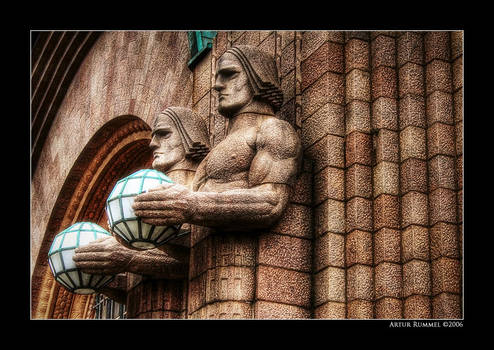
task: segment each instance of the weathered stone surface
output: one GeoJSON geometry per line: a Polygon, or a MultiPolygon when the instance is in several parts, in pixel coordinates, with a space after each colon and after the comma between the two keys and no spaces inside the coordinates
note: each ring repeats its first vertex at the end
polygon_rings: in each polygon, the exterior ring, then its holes
{"type": "Polygon", "coordinates": [[[347,279],[347,297],[348,301],[361,300],[365,300],[369,301],[373,300],[374,296],[374,279],[373,268],[369,266],[360,264],[356,264],[347,269],[346,275],[347,279]]]}
{"type": "Polygon", "coordinates": [[[399,129],[398,120],[398,107],[396,99],[384,97],[380,97],[373,101],[372,106],[372,127],[375,129],[386,129],[395,131],[399,129]]]}
{"type": "Polygon", "coordinates": [[[273,302],[289,304],[306,308],[310,308],[311,290],[311,278],[310,274],[281,268],[259,265],[257,271],[257,278],[256,299],[273,302]]]}
{"type": "Polygon", "coordinates": [[[335,302],[327,302],[320,306],[315,309],[314,314],[314,319],[345,319],[346,313],[346,308],[345,303],[335,302]]]}
{"type": "Polygon", "coordinates": [[[385,261],[398,263],[401,262],[402,251],[401,246],[401,239],[400,230],[388,228],[382,228],[374,234],[374,263],[378,264],[385,261]]]}
{"type": "Polygon", "coordinates": [[[372,265],[373,261],[372,236],[371,232],[368,232],[359,230],[355,230],[346,235],[345,250],[346,266],[349,267],[355,264],[361,264],[372,265]]]}
{"type": "Polygon", "coordinates": [[[375,267],[375,295],[376,299],[383,297],[389,297],[400,298],[402,294],[402,275],[401,264],[396,264],[387,262],[383,262],[375,267]]]}
{"type": "Polygon", "coordinates": [[[375,308],[375,318],[382,319],[402,319],[403,309],[403,304],[401,300],[396,298],[388,297],[384,297],[376,301],[375,308]]]}
{"type": "Polygon", "coordinates": [[[429,252],[429,232],[427,228],[422,226],[414,225],[410,225],[403,231],[402,236],[403,258],[403,262],[407,262],[416,259],[427,261],[430,257],[429,252]]]}
{"type": "Polygon", "coordinates": [[[257,301],[254,306],[255,314],[255,319],[306,319],[310,318],[310,311],[304,308],[297,306],[285,304],[262,301],[257,301]]]}
{"type": "Polygon", "coordinates": [[[276,234],[268,233],[269,234],[264,234],[259,237],[259,244],[258,263],[265,265],[274,266],[306,272],[311,272],[311,260],[312,256],[311,252],[312,248],[311,241],[299,238],[276,234]]]}
{"type": "Polygon", "coordinates": [[[347,303],[347,318],[352,319],[370,319],[374,318],[374,303],[370,301],[364,300],[354,300],[347,303]]]}
{"type": "Polygon", "coordinates": [[[431,272],[430,265],[428,262],[417,260],[413,260],[404,264],[403,265],[403,293],[404,297],[417,294],[420,295],[430,295],[432,290],[431,281],[431,272]]]}
{"type": "Polygon", "coordinates": [[[317,272],[326,267],[330,266],[343,268],[345,265],[344,258],[345,254],[344,249],[345,245],[345,241],[344,236],[339,234],[328,232],[319,237],[315,239],[314,258],[314,272],[318,273],[317,272]]]}
{"type": "Polygon", "coordinates": [[[431,305],[431,301],[428,296],[420,295],[412,295],[407,298],[404,302],[404,318],[409,319],[426,319],[431,318],[432,314],[431,305]]]}
{"type": "Polygon", "coordinates": [[[315,305],[318,306],[324,303],[329,301],[334,302],[345,302],[345,270],[340,268],[328,267],[315,275],[314,286],[314,291],[315,305]]]}

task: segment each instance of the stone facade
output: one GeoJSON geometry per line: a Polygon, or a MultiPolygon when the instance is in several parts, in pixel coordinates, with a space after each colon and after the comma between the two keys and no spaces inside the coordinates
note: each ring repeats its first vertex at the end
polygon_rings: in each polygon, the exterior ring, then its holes
{"type": "MultiPolygon", "coordinates": [[[[303,169],[295,185],[290,204],[280,222],[271,230],[252,237],[229,235],[219,238],[196,229],[181,244],[190,247],[189,279],[181,281],[126,279],[128,316],[138,318],[397,318],[462,318],[463,102],[463,32],[438,31],[434,32],[268,31],[218,32],[211,51],[191,70],[187,67],[189,52],[186,32],[144,32],[102,32],[87,52],[70,83],[47,130],[31,180],[31,230],[32,318],[91,318],[92,296],[71,295],[53,281],[45,258],[54,235],[72,223],[85,220],[107,227],[103,204],[115,181],[135,170],[150,166],[150,126],[155,115],[168,106],[190,107],[207,121],[212,148],[224,138],[227,121],[216,112],[217,102],[213,87],[217,60],[230,47],[237,44],[255,45],[272,54],[276,60],[285,98],[278,117],[290,122],[300,136],[304,152],[303,169]]],[[[33,63],[44,54],[34,46],[33,63]]],[[[40,80],[51,78],[47,72],[40,80]]]]}

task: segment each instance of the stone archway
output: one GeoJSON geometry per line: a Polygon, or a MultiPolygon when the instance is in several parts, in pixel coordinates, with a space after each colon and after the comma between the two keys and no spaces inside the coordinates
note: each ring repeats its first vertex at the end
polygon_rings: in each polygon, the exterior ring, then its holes
{"type": "Polygon", "coordinates": [[[63,229],[76,222],[83,221],[89,221],[94,222],[107,229],[106,216],[104,209],[105,201],[116,181],[121,178],[139,169],[151,166],[151,152],[148,146],[150,141],[150,128],[144,121],[137,117],[129,115],[124,115],[113,119],[102,127],[93,137],[83,150],[69,173],[60,193],[50,219],[33,275],[32,318],[86,318],[90,313],[91,296],[82,296],[71,294],[58,285],[54,280],[47,264],[46,256],[54,236],[63,229]]]}

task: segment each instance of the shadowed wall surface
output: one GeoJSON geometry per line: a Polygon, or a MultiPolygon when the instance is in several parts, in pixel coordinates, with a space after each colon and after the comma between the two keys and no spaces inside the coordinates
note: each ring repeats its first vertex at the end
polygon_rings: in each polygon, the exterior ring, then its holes
{"type": "MultiPolygon", "coordinates": [[[[304,151],[304,168],[294,188],[289,208],[277,226],[253,239],[208,236],[200,230],[192,232],[189,283],[185,304],[172,308],[175,316],[187,318],[403,318],[462,318],[463,78],[463,36],[461,31],[418,32],[262,31],[230,32],[219,31],[210,52],[190,71],[186,66],[189,56],[186,32],[106,32],[101,34],[86,55],[66,92],[43,144],[37,165],[33,168],[31,225],[33,303],[45,289],[45,304],[56,303],[52,284],[41,284],[40,274],[47,248],[63,222],[71,222],[76,216],[65,211],[79,203],[75,194],[63,190],[71,180],[73,189],[85,181],[81,174],[87,165],[78,158],[101,128],[111,134],[105,126],[115,118],[127,115],[138,117],[113,128],[122,132],[120,140],[137,133],[131,159],[145,152],[145,124],[150,125],[155,114],[170,105],[191,107],[207,120],[212,147],[224,138],[227,121],[216,112],[216,95],[212,89],[217,59],[234,44],[255,45],[271,53],[277,62],[284,97],[279,116],[292,124],[301,138],[304,151]]],[[[74,303],[63,316],[91,317],[88,308],[74,303]]],[[[145,317],[162,317],[137,304],[131,306],[145,317]]],[[[94,155],[104,147],[104,142],[94,146],[94,155]]],[[[118,159],[132,167],[130,158],[118,159]]],[[[134,166],[147,163],[143,157],[134,166]]],[[[55,316],[45,312],[39,318],[55,316]]]]}

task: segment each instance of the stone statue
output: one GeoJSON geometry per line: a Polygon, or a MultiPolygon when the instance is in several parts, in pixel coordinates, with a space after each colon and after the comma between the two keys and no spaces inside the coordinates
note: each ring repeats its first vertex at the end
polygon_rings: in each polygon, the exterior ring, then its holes
{"type": "MultiPolygon", "coordinates": [[[[179,107],[169,107],[155,118],[152,128],[152,137],[150,146],[153,151],[153,168],[167,174],[173,181],[185,184],[190,187],[195,172],[200,160],[204,158],[209,150],[209,141],[207,129],[204,120],[190,109],[179,107]]],[[[166,244],[155,249],[143,251],[129,248],[117,235],[98,240],[86,246],[76,249],[76,253],[73,258],[77,267],[88,273],[113,275],[124,272],[130,272],[155,278],[178,279],[185,278],[187,274],[188,252],[186,248],[166,244]]],[[[103,294],[112,294],[107,290],[102,290],[103,294]]]]}
{"type": "Polygon", "coordinates": [[[210,151],[198,167],[193,182],[192,190],[180,184],[165,184],[136,197],[133,207],[136,214],[145,222],[157,225],[169,225],[186,223],[229,231],[267,229],[279,220],[289,201],[290,190],[295,181],[301,165],[302,152],[299,137],[293,128],[288,122],[278,119],[274,114],[281,106],[283,99],[275,62],[272,56],[254,47],[248,46],[236,46],[226,51],[218,61],[214,88],[218,93],[218,112],[229,120],[226,137],[210,151]]]}

